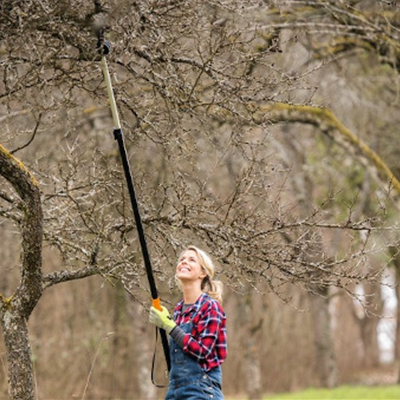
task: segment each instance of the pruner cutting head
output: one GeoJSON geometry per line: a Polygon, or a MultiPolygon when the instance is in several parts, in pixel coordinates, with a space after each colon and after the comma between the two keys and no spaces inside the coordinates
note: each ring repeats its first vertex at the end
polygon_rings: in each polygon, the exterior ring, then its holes
{"type": "Polygon", "coordinates": [[[100,55],[107,55],[110,53],[111,49],[111,45],[110,41],[106,40],[104,37],[104,29],[100,29],[97,31],[97,35],[98,39],[96,47],[100,55]]]}

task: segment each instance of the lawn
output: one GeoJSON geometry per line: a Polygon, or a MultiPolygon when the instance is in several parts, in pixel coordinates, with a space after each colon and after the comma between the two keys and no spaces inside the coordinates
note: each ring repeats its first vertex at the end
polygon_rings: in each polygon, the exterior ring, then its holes
{"type": "Polygon", "coordinates": [[[264,397],[264,400],[324,400],[322,399],[331,400],[339,399],[342,400],[379,400],[377,399],[386,400],[392,399],[399,400],[400,398],[400,385],[396,386],[343,386],[333,389],[308,389],[300,392],[280,394],[281,395],[273,395],[264,397]]]}

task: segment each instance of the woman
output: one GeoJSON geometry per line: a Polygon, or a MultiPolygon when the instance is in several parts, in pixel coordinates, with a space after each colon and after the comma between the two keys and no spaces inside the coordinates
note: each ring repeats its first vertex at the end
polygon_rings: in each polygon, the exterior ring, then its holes
{"type": "Polygon", "coordinates": [[[222,282],[213,280],[215,269],[210,257],[203,251],[194,246],[189,246],[179,257],[176,269],[176,277],[183,294],[183,298],[176,306],[172,320],[165,306],[160,311],[151,306],[150,313],[150,322],[166,331],[170,336],[170,347],[171,365],[169,385],[166,400],[196,400],[207,399],[220,400],[224,398],[221,389],[222,380],[221,365],[227,354],[226,321],[225,314],[221,306],[222,294],[222,282]]]}

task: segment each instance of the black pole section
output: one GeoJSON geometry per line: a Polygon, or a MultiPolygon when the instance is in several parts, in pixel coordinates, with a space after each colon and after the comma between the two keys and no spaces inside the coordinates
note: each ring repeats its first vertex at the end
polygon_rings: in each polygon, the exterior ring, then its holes
{"type": "Polygon", "coordinates": [[[122,160],[122,162],[125,174],[135,219],[139,238],[144,261],[149,283],[152,299],[158,299],[158,293],[156,287],[155,281],[153,276],[151,263],[149,253],[147,247],[141,218],[136,198],[136,194],[130,170],[129,161],[127,157],[124,139],[121,129],[114,129],[114,137],[118,144],[122,160]]]}
{"type": "MultiPolygon", "coordinates": [[[[143,227],[138,205],[134,186],[124,141],[124,138],[121,129],[114,129],[114,137],[118,144],[126,179],[127,184],[135,219],[138,234],[149,284],[154,307],[160,309],[161,307],[152,270],[150,258],[147,246],[143,227]]],[[[168,370],[170,372],[170,361],[168,339],[165,330],[161,329],[160,330],[161,339],[168,370]]]]}
{"type": "MultiPolygon", "coordinates": [[[[142,252],[150,288],[153,306],[161,311],[161,304],[158,295],[152,270],[150,258],[148,251],[143,227],[140,214],[134,186],[130,168],[120,122],[112,85],[107,63],[105,55],[109,53],[111,46],[109,42],[104,40],[103,31],[101,28],[98,33],[98,40],[97,47],[102,55],[101,63],[108,94],[112,116],[114,123],[114,138],[117,140],[119,148],[126,180],[130,196],[133,211],[142,252]]],[[[170,371],[170,359],[167,335],[165,330],[160,329],[160,334],[168,371],[170,371]]]]}

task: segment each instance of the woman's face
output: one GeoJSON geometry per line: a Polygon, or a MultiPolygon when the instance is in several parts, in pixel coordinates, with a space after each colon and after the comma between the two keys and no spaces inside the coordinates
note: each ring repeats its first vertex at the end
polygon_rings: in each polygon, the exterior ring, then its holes
{"type": "Polygon", "coordinates": [[[182,281],[202,281],[206,275],[205,271],[201,267],[198,256],[196,252],[192,250],[185,250],[181,255],[178,261],[176,269],[176,277],[182,281]]]}

